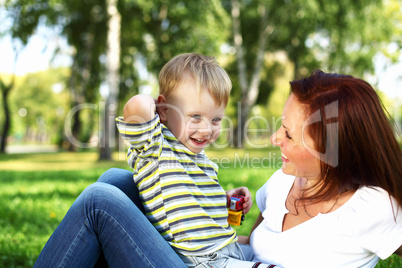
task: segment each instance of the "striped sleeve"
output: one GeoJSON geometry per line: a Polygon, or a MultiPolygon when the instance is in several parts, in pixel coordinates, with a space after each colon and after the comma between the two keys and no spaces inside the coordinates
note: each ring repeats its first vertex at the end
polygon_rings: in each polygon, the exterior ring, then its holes
{"type": "Polygon", "coordinates": [[[116,118],[116,124],[119,131],[123,139],[129,143],[129,147],[127,155],[127,161],[131,167],[134,167],[136,158],[140,158],[150,160],[157,160],[161,152],[162,146],[162,128],[158,114],[151,120],[147,122],[143,123],[130,123],[124,121],[123,117],[116,118]]]}

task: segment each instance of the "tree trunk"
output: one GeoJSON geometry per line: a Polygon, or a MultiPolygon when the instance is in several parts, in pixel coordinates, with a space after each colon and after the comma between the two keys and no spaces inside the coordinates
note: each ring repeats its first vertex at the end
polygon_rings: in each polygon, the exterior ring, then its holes
{"type": "MultiPolygon", "coordinates": [[[[80,137],[81,127],[82,126],[80,116],[81,112],[82,111],[78,109],[74,114],[73,118],[72,131],[73,137],[79,141],[80,141],[80,137]]],[[[71,151],[76,151],[78,150],[77,146],[72,143],[71,142],[68,150],[71,151]]],[[[74,103],[74,108],[76,105],[80,105],[78,103],[74,103]]]]}
{"type": "Polygon", "coordinates": [[[15,84],[15,77],[16,79],[15,71],[17,59],[18,59],[19,51],[15,49],[14,45],[14,49],[16,52],[14,60],[13,73],[11,77],[11,79],[8,85],[5,84],[1,78],[0,81],[0,90],[2,95],[3,105],[3,109],[5,118],[3,126],[2,131],[0,134],[0,153],[5,153],[5,149],[6,147],[8,134],[10,129],[11,121],[11,117],[8,102],[8,96],[15,84]]]}
{"type": "Polygon", "coordinates": [[[233,26],[234,44],[235,44],[238,69],[238,74],[241,92],[241,100],[237,107],[238,121],[234,131],[234,143],[235,147],[243,147],[244,140],[247,133],[245,126],[251,109],[256,102],[259,92],[259,88],[261,80],[261,76],[260,73],[262,69],[265,49],[266,46],[269,28],[267,25],[267,20],[268,14],[264,6],[260,5],[259,10],[261,14],[261,27],[259,32],[258,49],[256,56],[255,64],[250,83],[248,83],[246,68],[246,63],[243,46],[243,40],[241,34],[240,11],[240,4],[238,0],[232,0],[232,9],[231,13],[233,26]]]}
{"type": "Polygon", "coordinates": [[[108,44],[107,55],[107,82],[109,90],[109,94],[106,100],[106,103],[104,111],[103,127],[102,134],[99,146],[100,149],[99,154],[99,160],[111,160],[111,149],[114,145],[114,138],[115,128],[114,119],[116,115],[117,97],[119,82],[120,51],[120,41],[121,21],[121,17],[117,9],[117,0],[107,0],[109,18],[108,27],[108,35],[107,40],[108,44]]]}
{"type": "Polygon", "coordinates": [[[245,110],[245,99],[247,98],[248,82],[246,70],[246,64],[244,54],[243,45],[243,41],[241,33],[240,12],[240,4],[238,0],[231,0],[232,8],[231,12],[233,29],[234,43],[236,50],[236,54],[238,73],[238,77],[240,86],[241,94],[241,100],[238,104],[237,109],[238,121],[234,131],[234,143],[235,147],[243,147],[244,134],[243,127],[245,123],[243,123],[244,119],[245,110]]]}
{"type": "Polygon", "coordinates": [[[5,86],[2,82],[1,86],[3,103],[3,109],[5,118],[4,123],[2,129],[1,135],[0,153],[5,153],[5,149],[7,141],[8,134],[10,127],[10,113],[8,103],[8,96],[12,86],[5,86]]]}
{"type": "MultiPolygon", "coordinates": [[[[77,80],[79,75],[79,69],[77,55],[75,55],[73,63],[71,70],[71,74],[68,83],[68,87],[70,91],[72,96],[71,109],[73,109],[82,102],[82,97],[79,91],[77,80]]],[[[68,142],[67,150],[72,152],[77,150],[77,148],[70,139],[78,139],[81,127],[80,120],[80,115],[79,117],[80,112],[78,109],[74,114],[72,118],[71,126],[71,130],[69,131],[72,135],[72,138],[66,135],[65,138],[68,142]]],[[[68,131],[65,128],[64,133],[66,134],[68,131]]]]}
{"type": "MultiPolygon", "coordinates": [[[[75,55],[70,78],[69,83],[69,89],[72,95],[72,101],[71,108],[75,107],[86,102],[90,102],[94,99],[89,99],[87,93],[89,89],[89,85],[91,70],[92,59],[89,55],[91,54],[91,50],[94,49],[94,41],[93,34],[87,32],[85,40],[84,53],[77,54],[75,55]],[[85,58],[84,61],[79,61],[83,54],[85,58]]],[[[88,131],[83,135],[82,127],[83,127],[81,116],[81,111],[79,108],[73,115],[72,131],[73,137],[81,143],[88,143],[87,137],[90,137],[92,132],[92,125],[90,126],[88,131]]],[[[79,146],[75,145],[70,141],[68,149],[70,151],[76,151],[79,146]]],[[[87,121],[93,123],[93,118],[88,118],[91,120],[87,121]]],[[[91,115],[91,112],[88,113],[91,115]]]]}

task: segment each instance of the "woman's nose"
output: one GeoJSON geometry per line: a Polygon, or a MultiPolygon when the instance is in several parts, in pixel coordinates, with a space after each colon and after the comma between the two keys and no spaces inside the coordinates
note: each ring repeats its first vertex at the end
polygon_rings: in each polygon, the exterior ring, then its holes
{"type": "Polygon", "coordinates": [[[270,138],[270,140],[271,144],[277,146],[281,146],[282,144],[282,139],[277,135],[279,134],[277,130],[270,138]]]}

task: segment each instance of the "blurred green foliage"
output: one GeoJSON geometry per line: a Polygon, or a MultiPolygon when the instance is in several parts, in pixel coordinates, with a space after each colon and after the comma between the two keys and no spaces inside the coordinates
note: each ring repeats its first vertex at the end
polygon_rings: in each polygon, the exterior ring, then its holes
{"type": "MultiPolygon", "coordinates": [[[[400,55],[402,22],[401,7],[398,0],[319,1],[289,0],[251,0],[240,2],[240,37],[245,53],[246,72],[248,81],[254,75],[261,30],[267,31],[267,41],[264,51],[263,67],[259,74],[260,78],[257,102],[249,115],[276,116],[281,113],[283,100],[288,88],[287,82],[300,75],[307,75],[315,68],[351,74],[363,78],[373,72],[373,57],[379,52],[395,63],[400,55]],[[263,6],[267,11],[266,25],[262,25],[261,10],[263,6]],[[389,50],[390,44],[398,49],[389,50]]],[[[0,5],[7,22],[0,30],[0,36],[9,34],[15,42],[24,46],[39,27],[49,29],[66,40],[69,46],[72,64],[61,76],[50,70],[45,78],[45,72],[30,74],[25,78],[18,93],[12,93],[15,104],[12,108],[13,120],[10,136],[18,140],[26,129],[46,129],[52,137],[51,142],[63,143],[63,125],[67,111],[78,104],[89,103],[98,105],[97,111],[87,109],[72,120],[73,125],[78,122],[75,139],[87,142],[99,133],[99,115],[102,99],[100,86],[105,77],[107,21],[107,0],[89,0],[54,1],[43,0],[5,0],[0,5]],[[59,107],[56,113],[65,116],[56,122],[43,114],[42,107],[54,112],[55,104],[59,107]],[[16,114],[30,101],[38,103],[34,110],[31,104],[27,116],[22,121],[16,114]],[[49,89],[60,84],[64,89],[62,95],[56,95],[63,101],[55,100],[49,89]]],[[[233,89],[228,114],[233,120],[233,128],[238,125],[240,95],[238,65],[234,46],[233,25],[231,10],[233,0],[184,1],[178,0],[135,1],[121,0],[116,3],[121,16],[121,42],[119,95],[117,106],[118,115],[127,99],[141,90],[150,88],[154,95],[157,91],[156,77],[164,64],[174,56],[180,53],[192,51],[216,56],[221,65],[226,68],[233,82],[233,89]]],[[[57,47],[55,56],[61,52],[57,47]]]]}

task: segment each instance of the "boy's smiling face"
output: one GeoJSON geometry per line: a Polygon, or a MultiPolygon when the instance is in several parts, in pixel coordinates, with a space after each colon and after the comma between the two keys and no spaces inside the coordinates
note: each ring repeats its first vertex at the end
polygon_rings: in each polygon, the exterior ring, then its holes
{"type": "Polygon", "coordinates": [[[191,151],[196,154],[200,153],[204,148],[215,141],[220,134],[222,117],[224,117],[225,104],[216,104],[213,98],[207,90],[203,90],[201,94],[197,93],[195,80],[188,74],[184,73],[182,76],[182,81],[172,94],[167,97],[166,102],[166,108],[164,112],[160,113],[161,120],[181,143],[187,147],[191,151]]]}

